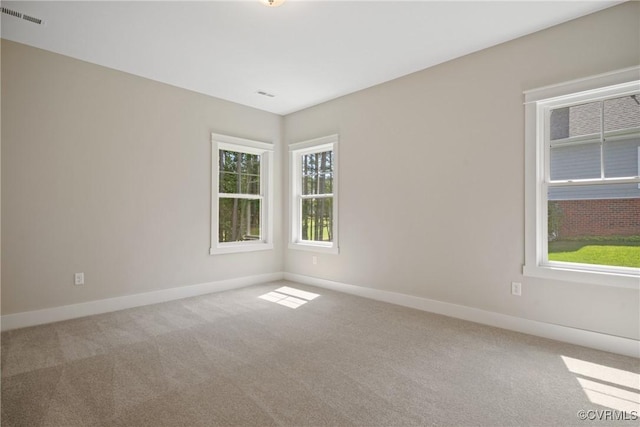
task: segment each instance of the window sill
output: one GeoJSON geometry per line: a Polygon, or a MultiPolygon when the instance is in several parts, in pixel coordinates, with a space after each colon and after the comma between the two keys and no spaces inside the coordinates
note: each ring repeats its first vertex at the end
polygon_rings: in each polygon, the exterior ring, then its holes
{"type": "Polygon", "coordinates": [[[609,272],[589,270],[583,270],[566,266],[537,266],[525,265],[523,268],[523,276],[530,277],[584,283],[606,286],[633,289],[640,289],[640,269],[629,268],[627,272],[609,272]]]}
{"type": "Polygon", "coordinates": [[[250,243],[240,242],[238,243],[231,243],[225,244],[210,248],[210,255],[226,254],[231,253],[237,253],[258,251],[265,250],[273,250],[273,243],[258,242],[260,243],[250,243]]]}
{"type": "Polygon", "coordinates": [[[289,249],[309,251],[323,253],[335,254],[339,254],[339,248],[336,246],[321,245],[315,244],[299,243],[295,243],[291,242],[288,244],[289,249]]]}

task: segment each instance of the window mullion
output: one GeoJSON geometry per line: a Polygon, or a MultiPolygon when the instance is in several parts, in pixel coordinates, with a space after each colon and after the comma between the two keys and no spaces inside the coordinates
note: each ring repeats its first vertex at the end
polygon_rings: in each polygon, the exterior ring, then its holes
{"type": "Polygon", "coordinates": [[[316,194],[304,195],[300,195],[300,198],[302,199],[306,199],[325,198],[331,198],[333,197],[333,193],[326,193],[324,194],[316,194]]]}
{"type": "Polygon", "coordinates": [[[253,195],[255,194],[233,193],[219,193],[218,196],[220,198],[246,199],[258,200],[262,200],[263,196],[259,194],[253,195]]]}
{"type": "Polygon", "coordinates": [[[593,185],[600,185],[623,184],[629,184],[636,183],[640,182],[640,177],[617,177],[615,178],[606,178],[574,180],[562,180],[550,181],[547,183],[548,187],[578,186],[593,185]]]}

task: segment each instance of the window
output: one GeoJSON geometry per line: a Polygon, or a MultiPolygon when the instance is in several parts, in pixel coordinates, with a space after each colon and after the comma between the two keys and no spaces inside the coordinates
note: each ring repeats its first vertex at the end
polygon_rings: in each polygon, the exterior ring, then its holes
{"type": "Polygon", "coordinates": [[[290,176],[291,194],[290,202],[291,214],[290,248],[333,253],[338,253],[338,228],[337,214],[338,210],[337,152],[338,135],[325,137],[290,145],[290,158],[291,172],[290,176]]]}
{"type": "Polygon", "coordinates": [[[212,134],[212,199],[211,254],[251,251],[273,248],[272,232],[271,167],[272,145],[265,143],[217,134],[212,134]]]}
{"type": "Polygon", "coordinates": [[[609,285],[640,287],[640,173],[638,169],[640,152],[640,93],[639,68],[633,68],[592,78],[532,91],[526,93],[526,228],[525,275],[609,285]]]}

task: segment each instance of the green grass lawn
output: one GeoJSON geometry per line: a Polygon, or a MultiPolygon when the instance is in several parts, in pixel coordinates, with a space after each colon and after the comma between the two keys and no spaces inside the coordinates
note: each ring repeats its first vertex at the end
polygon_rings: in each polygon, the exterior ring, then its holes
{"type": "Polygon", "coordinates": [[[549,243],[549,252],[548,257],[550,261],[556,261],[580,263],[615,266],[634,267],[640,267],[640,242],[634,241],[555,241],[549,243]]]}
{"type": "Polygon", "coordinates": [[[328,242],[331,241],[330,236],[330,232],[332,225],[331,221],[327,220],[323,221],[322,232],[321,230],[322,235],[320,239],[314,239],[313,236],[315,228],[315,222],[313,218],[307,219],[306,228],[304,226],[303,228],[301,237],[303,240],[328,242]]]}

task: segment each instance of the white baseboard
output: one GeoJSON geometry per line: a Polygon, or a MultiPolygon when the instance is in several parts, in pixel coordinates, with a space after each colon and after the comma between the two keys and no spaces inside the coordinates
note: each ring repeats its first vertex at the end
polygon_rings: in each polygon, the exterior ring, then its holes
{"type": "Polygon", "coordinates": [[[606,334],[536,321],[460,305],[387,291],[357,286],[291,273],[277,272],[192,285],[106,299],[39,310],[0,316],[0,329],[3,331],[49,323],[103,313],[223,291],[284,279],[412,308],[492,326],[633,357],[640,357],[640,341],[606,334]]]}
{"type": "Polygon", "coordinates": [[[387,291],[357,286],[291,273],[283,273],[286,280],[324,288],[403,306],[496,327],[596,349],[638,358],[640,354],[640,341],[564,326],[536,321],[455,304],[387,291]]]}
{"type": "Polygon", "coordinates": [[[51,308],[0,316],[1,330],[3,331],[49,323],[92,315],[115,311],[147,305],[181,299],[205,294],[229,290],[272,281],[283,280],[283,272],[277,272],[217,281],[154,291],[75,304],[51,308]]]}

